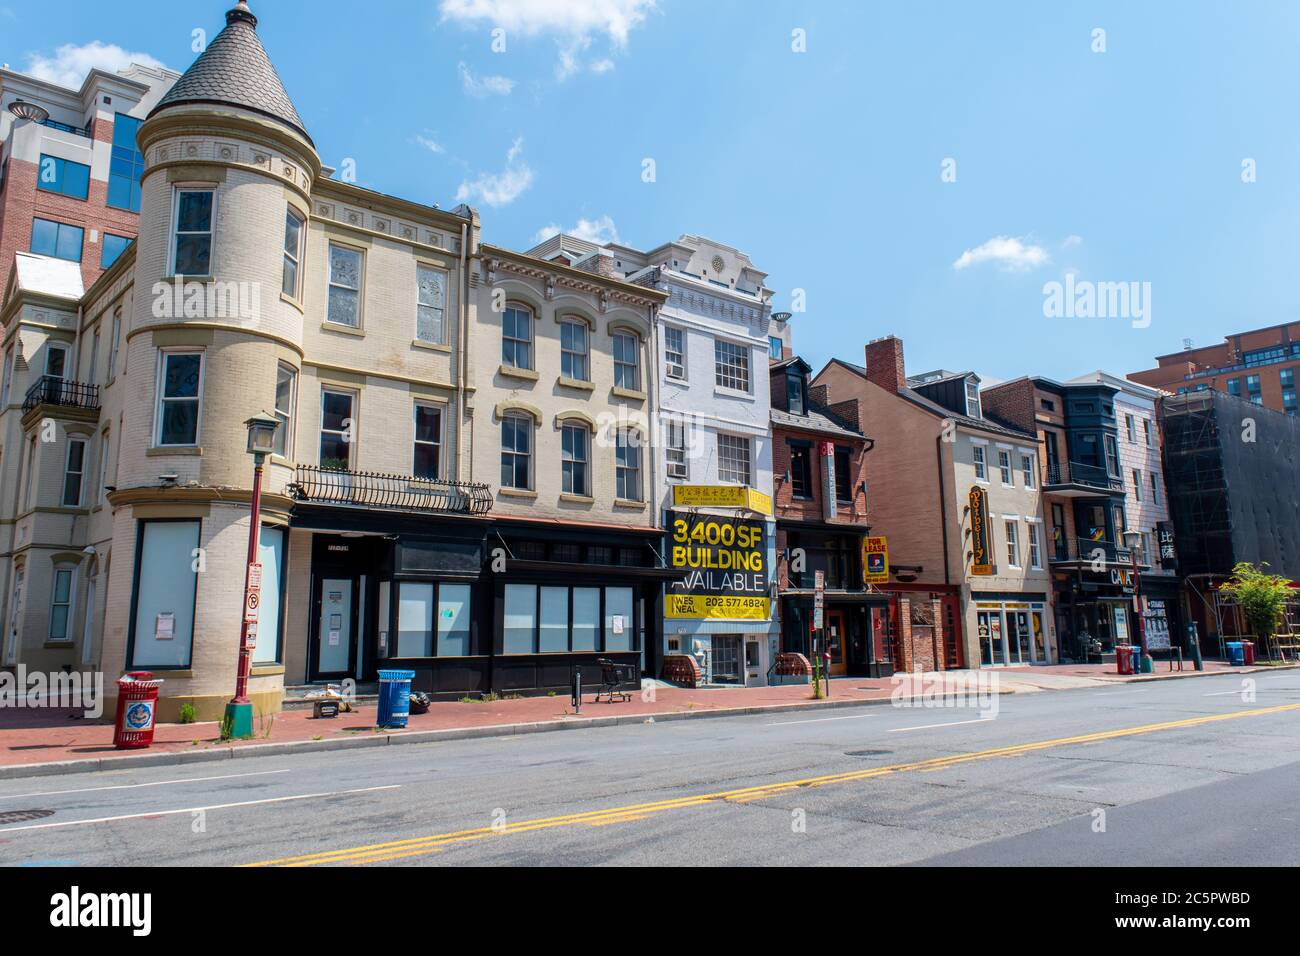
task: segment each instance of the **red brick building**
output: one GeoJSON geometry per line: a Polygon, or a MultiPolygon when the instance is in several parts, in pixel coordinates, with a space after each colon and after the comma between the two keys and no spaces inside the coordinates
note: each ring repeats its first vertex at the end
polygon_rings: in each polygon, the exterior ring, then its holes
{"type": "Polygon", "coordinates": [[[1157,368],[1132,373],[1128,376],[1131,380],[1177,394],[1216,390],[1246,399],[1256,404],[1292,415],[1300,415],[1300,402],[1297,398],[1296,378],[1300,367],[1300,322],[1293,322],[1226,336],[1222,344],[1190,349],[1157,357],[1157,368]]]}
{"type": "Polygon", "coordinates": [[[863,575],[863,541],[868,533],[866,458],[874,442],[863,434],[857,400],[836,401],[825,387],[809,387],[810,367],[800,358],[794,357],[770,364],[775,519],[777,524],[778,586],[783,653],[811,654],[815,637],[818,651],[829,648],[831,675],[892,673],[892,657],[888,644],[887,598],[867,590],[863,575]],[[815,583],[819,570],[825,578],[823,627],[815,632],[815,583]]]}

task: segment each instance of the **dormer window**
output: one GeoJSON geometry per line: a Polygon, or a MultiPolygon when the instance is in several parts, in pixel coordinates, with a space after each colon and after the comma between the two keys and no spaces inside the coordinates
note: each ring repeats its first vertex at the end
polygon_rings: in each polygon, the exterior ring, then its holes
{"type": "Polygon", "coordinates": [[[978,383],[972,379],[966,380],[966,404],[968,417],[976,418],[982,418],[981,407],[978,383]]]}
{"type": "Polygon", "coordinates": [[[799,371],[792,369],[786,373],[787,391],[787,410],[792,414],[801,416],[806,414],[806,381],[804,377],[799,371]]]}

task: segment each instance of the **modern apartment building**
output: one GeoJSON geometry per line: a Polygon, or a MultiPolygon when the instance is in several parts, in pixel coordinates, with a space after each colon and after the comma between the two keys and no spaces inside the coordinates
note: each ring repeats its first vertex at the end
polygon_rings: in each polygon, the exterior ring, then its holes
{"type": "Polygon", "coordinates": [[[650,651],[666,658],[689,657],[689,671],[699,683],[763,683],[777,647],[778,627],[769,593],[775,550],[775,528],[770,506],[773,479],[768,390],[764,372],[773,348],[768,333],[773,320],[766,277],[740,249],[689,234],[646,251],[615,243],[599,245],[562,233],[539,244],[529,255],[658,292],[646,376],[657,416],[650,424],[652,469],[646,475],[655,521],[667,531],[663,554],[669,565],[702,554],[684,547],[693,532],[703,536],[711,522],[744,521],[756,536],[749,557],[763,564],[762,581],[745,579],[743,588],[707,588],[706,570],[681,563],[663,607],[662,647],[650,651]]]}
{"type": "Polygon", "coordinates": [[[867,343],[863,366],[834,359],[813,379],[839,400],[856,398],[876,444],[871,456],[870,509],[872,533],[888,538],[890,578],[879,587],[894,598],[895,645],[910,648],[907,658],[896,654],[899,666],[907,670],[1056,662],[1056,640],[1049,612],[1051,584],[1045,553],[1036,435],[996,420],[984,412],[980,377],[972,372],[937,371],[911,377],[906,374],[902,340],[890,336],[867,343]],[[934,629],[933,651],[908,635],[919,627],[934,629]]]}
{"type": "Polygon", "coordinates": [[[1300,415],[1300,402],[1297,398],[1296,378],[1300,371],[1300,322],[1292,322],[1226,336],[1223,343],[1157,356],[1157,368],[1130,373],[1129,380],[1177,394],[1185,394],[1208,390],[1222,391],[1256,404],[1292,415],[1300,415]]]}
{"type": "Polygon", "coordinates": [[[145,117],[180,75],[165,70],[134,65],[115,74],[92,68],[79,89],[69,89],[23,73],[0,68],[0,291],[6,288],[17,252],[29,252],[79,264],[83,289],[88,288],[136,236],[141,200],[142,159],[136,136],[145,117]]]}

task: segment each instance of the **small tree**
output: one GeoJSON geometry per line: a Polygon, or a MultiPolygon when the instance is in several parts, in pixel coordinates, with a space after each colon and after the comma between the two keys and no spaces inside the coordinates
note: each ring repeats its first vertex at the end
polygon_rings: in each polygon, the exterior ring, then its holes
{"type": "Polygon", "coordinates": [[[1252,633],[1262,642],[1271,641],[1282,621],[1285,605],[1293,593],[1286,578],[1266,573],[1267,562],[1256,566],[1246,562],[1240,562],[1234,567],[1230,580],[1219,588],[1222,592],[1230,595],[1239,606],[1252,633]]]}

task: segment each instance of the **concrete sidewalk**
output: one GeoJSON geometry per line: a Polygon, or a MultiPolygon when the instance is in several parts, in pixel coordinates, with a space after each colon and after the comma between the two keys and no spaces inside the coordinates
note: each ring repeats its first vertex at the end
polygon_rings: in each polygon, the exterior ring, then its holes
{"type": "MultiPolygon", "coordinates": [[[[834,678],[829,700],[813,701],[810,685],[751,688],[663,689],[635,694],[629,702],[597,704],[586,694],[580,715],[574,712],[569,696],[516,698],[479,702],[435,702],[426,714],[412,716],[406,731],[376,730],[376,707],[368,704],[332,719],[314,719],[310,710],[294,710],[256,719],[254,739],[222,743],[217,723],[158,725],[154,746],[147,751],[118,751],[112,747],[113,726],[84,719],[81,711],[62,708],[10,708],[0,711],[0,778],[137,766],[184,763],[239,757],[538,732],[620,724],[774,711],[885,704],[895,697],[974,690],[973,680],[997,683],[979,685],[984,692],[1026,693],[1219,674],[1230,668],[1208,663],[1206,671],[1127,677],[1105,672],[1101,665],[994,669],[921,675],[921,684],[914,684],[915,674],[888,679],[834,678]]],[[[1234,668],[1242,674],[1277,668],[1234,668]]]]}

